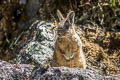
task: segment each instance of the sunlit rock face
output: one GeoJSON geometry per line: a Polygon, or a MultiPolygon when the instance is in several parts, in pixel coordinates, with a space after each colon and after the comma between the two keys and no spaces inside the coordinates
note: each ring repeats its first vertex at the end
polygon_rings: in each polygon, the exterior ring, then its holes
{"type": "Polygon", "coordinates": [[[53,56],[54,51],[53,48],[54,50],[54,45],[57,37],[56,32],[57,31],[51,30],[54,26],[55,27],[53,24],[47,25],[47,22],[41,21],[40,23],[38,20],[38,22],[31,26],[29,30],[27,32],[28,36],[27,34],[27,44],[26,42],[24,46],[20,51],[20,53],[17,58],[17,63],[29,63],[33,62],[41,64],[47,64],[47,63],[49,64],[53,56]]]}

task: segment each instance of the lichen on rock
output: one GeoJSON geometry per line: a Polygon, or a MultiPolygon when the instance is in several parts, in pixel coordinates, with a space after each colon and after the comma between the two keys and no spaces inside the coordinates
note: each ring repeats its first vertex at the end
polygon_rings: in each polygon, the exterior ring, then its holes
{"type": "Polygon", "coordinates": [[[17,58],[17,62],[20,63],[31,63],[31,61],[35,62],[36,63],[43,64],[47,64],[47,63],[49,64],[51,59],[52,59],[54,51],[53,48],[54,50],[54,44],[56,40],[57,37],[56,32],[55,30],[50,30],[54,27],[56,27],[52,24],[50,25],[49,26],[47,22],[41,21],[39,22],[38,20],[38,22],[32,25],[28,31],[27,41],[29,41],[20,51],[20,53],[17,58]]]}

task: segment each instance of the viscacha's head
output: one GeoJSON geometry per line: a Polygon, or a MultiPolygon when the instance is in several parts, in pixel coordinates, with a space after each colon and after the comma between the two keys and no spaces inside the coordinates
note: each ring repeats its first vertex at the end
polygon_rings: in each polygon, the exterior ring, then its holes
{"type": "Polygon", "coordinates": [[[58,9],[57,11],[57,15],[59,19],[58,25],[58,29],[57,30],[59,35],[62,35],[60,34],[71,32],[71,34],[74,30],[74,19],[75,15],[74,11],[71,11],[68,13],[66,18],[64,18],[62,14],[58,9]]]}

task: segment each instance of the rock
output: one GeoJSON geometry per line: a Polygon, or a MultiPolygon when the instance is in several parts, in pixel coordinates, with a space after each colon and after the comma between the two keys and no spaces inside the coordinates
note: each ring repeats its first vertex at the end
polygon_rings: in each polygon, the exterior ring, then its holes
{"type": "Polygon", "coordinates": [[[25,80],[29,78],[31,73],[34,66],[33,65],[23,64],[11,64],[5,61],[0,60],[0,80],[25,80]]]}
{"type": "Polygon", "coordinates": [[[120,75],[110,76],[103,76],[94,71],[87,69],[76,68],[60,67],[51,67],[49,68],[41,66],[35,66],[27,64],[11,64],[5,61],[0,60],[0,80],[118,80],[120,79],[120,75]]]}
{"type": "Polygon", "coordinates": [[[46,80],[44,79],[51,80],[104,80],[104,77],[91,70],[76,68],[61,67],[50,67],[52,68],[48,68],[48,70],[47,70],[42,74],[40,74],[40,69],[42,68],[40,68],[36,71],[36,75],[33,75],[35,76],[31,79],[39,80],[37,79],[42,80],[46,80]]]}
{"type": "Polygon", "coordinates": [[[29,30],[27,32],[27,36],[26,40],[25,45],[21,46],[22,48],[19,53],[18,57],[17,58],[17,63],[31,63],[33,62],[41,64],[47,64],[47,63],[49,64],[51,59],[52,59],[54,51],[53,48],[54,50],[54,45],[57,37],[56,35],[56,31],[51,30],[54,26],[55,28],[55,26],[51,24],[49,26],[47,22],[41,21],[40,22],[38,21],[35,23],[33,23],[29,30]]]}

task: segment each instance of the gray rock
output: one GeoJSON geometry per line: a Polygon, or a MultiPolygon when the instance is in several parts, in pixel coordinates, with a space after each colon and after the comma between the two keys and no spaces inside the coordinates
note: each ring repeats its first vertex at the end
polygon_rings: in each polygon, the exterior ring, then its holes
{"type": "Polygon", "coordinates": [[[62,67],[52,67],[47,69],[45,68],[46,69],[41,68],[37,68],[34,73],[32,76],[32,79],[37,80],[119,80],[120,76],[114,76],[116,77],[111,76],[107,77],[108,76],[103,76],[94,71],[87,69],[74,68],[62,67]]]}
{"type": "Polygon", "coordinates": [[[53,48],[54,50],[54,45],[57,37],[56,35],[56,31],[52,30],[51,30],[54,26],[55,28],[55,26],[51,24],[52,25],[47,25],[49,24],[43,21],[39,21],[35,23],[33,23],[33,24],[27,32],[28,32],[27,36],[27,40],[28,42],[23,47],[20,51],[20,53],[17,58],[17,63],[31,63],[32,61],[36,63],[43,64],[49,64],[53,56],[54,51],[53,48]]]}
{"type": "Polygon", "coordinates": [[[40,66],[35,66],[28,64],[11,64],[5,61],[0,60],[0,80],[118,80],[120,79],[120,75],[108,76],[103,76],[94,71],[87,69],[74,68],[62,67],[52,67],[48,68],[40,66]]]}
{"type": "Polygon", "coordinates": [[[30,75],[34,66],[33,65],[25,64],[11,64],[5,61],[0,60],[0,80],[26,80],[31,77],[30,76],[30,75]]]}

